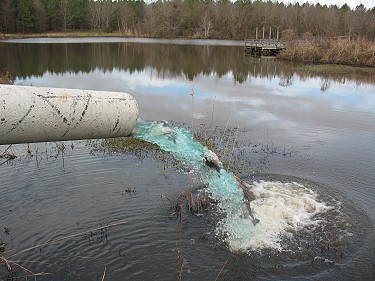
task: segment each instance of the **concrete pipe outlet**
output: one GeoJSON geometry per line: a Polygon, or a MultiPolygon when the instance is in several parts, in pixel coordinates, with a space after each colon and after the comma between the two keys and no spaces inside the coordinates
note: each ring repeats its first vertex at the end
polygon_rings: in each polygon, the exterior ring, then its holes
{"type": "Polygon", "coordinates": [[[132,132],[136,125],[139,110],[136,100],[128,93],[69,89],[64,89],[9,85],[0,85],[0,144],[10,144],[86,139],[101,138],[109,138],[127,136],[132,132]]]}

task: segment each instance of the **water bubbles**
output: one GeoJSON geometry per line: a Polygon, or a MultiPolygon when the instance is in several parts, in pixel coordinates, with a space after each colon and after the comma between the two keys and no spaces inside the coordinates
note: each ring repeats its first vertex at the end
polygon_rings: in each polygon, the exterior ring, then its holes
{"type": "Polygon", "coordinates": [[[261,181],[259,182],[253,182],[252,190],[258,198],[251,202],[252,207],[257,216],[260,220],[260,223],[254,227],[248,223],[242,223],[242,224],[231,222],[232,231],[236,233],[236,237],[243,235],[240,241],[230,241],[231,248],[236,251],[247,250],[259,250],[263,248],[270,248],[281,251],[282,247],[281,243],[283,237],[293,237],[293,232],[322,223],[322,220],[317,218],[317,215],[321,215],[333,208],[322,202],[320,202],[316,193],[300,184],[293,182],[288,183],[261,181]]]}

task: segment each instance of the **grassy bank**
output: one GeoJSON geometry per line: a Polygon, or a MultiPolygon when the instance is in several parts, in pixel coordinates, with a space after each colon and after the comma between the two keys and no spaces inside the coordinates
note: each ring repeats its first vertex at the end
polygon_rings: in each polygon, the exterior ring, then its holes
{"type": "Polygon", "coordinates": [[[282,52],[278,56],[280,59],[298,62],[304,62],[318,64],[335,64],[355,66],[375,67],[375,42],[363,39],[361,40],[332,40],[318,41],[307,44],[291,44],[282,52]]]}
{"type": "Polygon", "coordinates": [[[301,68],[301,69],[310,73],[317,74],[328,74],[326,75],[335,74],[355,74],[370,75],[374,75],[375,73],[375,68],[369,67],[358,67],[346,65],[330,64],[316,64],[314,65],[306,65],[302,67],[301,68]]]}

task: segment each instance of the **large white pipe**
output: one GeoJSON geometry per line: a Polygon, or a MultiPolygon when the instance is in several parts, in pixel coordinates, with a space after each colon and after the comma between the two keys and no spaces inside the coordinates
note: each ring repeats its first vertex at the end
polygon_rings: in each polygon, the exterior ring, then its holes
{"type": "Polygon", "coordinates": [[[135,99],[127,93],[70,89],[44,88],[39,87],[8,85],[0,85],[0,144],[10,144],[55,141],[100,138],[109,138],[129,135],[135,127],[138,116],[138,105],[135,99]]]}

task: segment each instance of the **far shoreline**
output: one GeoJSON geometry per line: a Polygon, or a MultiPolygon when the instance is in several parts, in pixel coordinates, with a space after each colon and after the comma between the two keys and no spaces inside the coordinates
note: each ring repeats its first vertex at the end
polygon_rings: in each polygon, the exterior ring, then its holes
{"type": "MultiPolygon", "coordinates": [[[[207,38],[172,37],[164,37],[164,38],[148,36],[129,36],[119,32],[106,33],[104,32],[80,31],[73,31],[71,32],[35,33],[22,33],[6,34],[0,33],[0,42],[13,42],[28,43],[29,39],[33,43],[39,43],[36,41],[41,41],[40,43],[44,43],[43,40],[53,42],[53,39],[75,38],[77,42],[79,38],[84,40],[80,40],[85,41],[84,39],[99,39],[97,38],[109,39],[109,42],[123,42],[146,43],[153,43],[157,41],[169,43],[170,42],[178,44],[187,44],[191,43],[195,45],[241,46],[244,46],[244,40],[238,39],[229,39],[207,38]],[[39,39],[41,40],[34,40],[39,39]]],[[[95,40],[86,40],[90,42],[95,40]]],[[[108,42],[107,40],[102,42],[108,42]]]]}
{"type": "MultiPolygon", "coordinates": [[[[122,43],[150,43],[191,45],[226,46],[244,46],[244,40],[235,39],[195,38],[158,38],[146,36],[129,36],[119,32],[111,32],[111,33],[87,31],[69,31],[65,32],[29,33],[0,34],[0,42],[19,43],[122,43]]],[[[297,64],[296,69],[307,73],[324,75],[332,73],[346,75],[344,74],[360,73],[370,75],[375,75],[375,58],[370,64],[354,59],[347,57],[337,62],[334,58],[329,60],[324,61],[322,52],[319,48],[318,44],[311,44],[307,46],[312,55],[306,58],[306,45],[294,45],[289,49],[276,56],[276,60],[287,61],[297,64]]],[[[354,44],[366,44],[366,48],[372,48],[375,43],[363,40],[353,40],[354,44]]],[[[328,44],[335,44],[331,42],[328,44]]]]}
{"type": "Polygon", "coordinates": [[[214,46],[243,46],[243,41],[239,40],[213,39],[206,39],[172,38],[158,38],[136,37],[105,36],[64,36],[60,37],[38,37],[16,38],[0,40],[0,42],[11,43],[26,43],[40,44],[63,43],[129,43],[133,43],[150,44],[154,43],[159,44],[166,44],[189,45],[214,46]]]}

